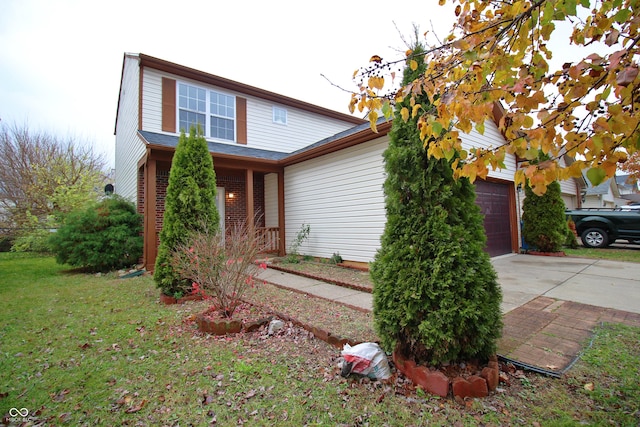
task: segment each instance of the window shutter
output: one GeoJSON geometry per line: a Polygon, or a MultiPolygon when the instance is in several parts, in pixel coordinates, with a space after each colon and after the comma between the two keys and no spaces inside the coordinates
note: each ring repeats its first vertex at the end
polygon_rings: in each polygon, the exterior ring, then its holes
{"type": "Polygon", "coordinates": [[[162,77],[162,131],[176,133],[176,80],[162,77]]]}
{"type": "Polygon", "coordinates": [[[244,98],[236,97],[236,116],[237,138],[237,143],[247,145],[247,100],[244,98]]]}

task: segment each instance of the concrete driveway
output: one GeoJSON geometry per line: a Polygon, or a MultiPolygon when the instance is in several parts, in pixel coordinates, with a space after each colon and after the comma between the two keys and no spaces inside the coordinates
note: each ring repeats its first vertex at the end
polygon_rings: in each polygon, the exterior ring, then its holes
{"type": "Polygon", "coordinates": [[[498,280],[503,291],[502,312],[506,313],[541,295],[556,299],[609,308],[636,313],[640,313],[640,263],[634,263],[567,257],[555,257],[515,254],[491,258],[492,263],[498,275],[498,280]]]}

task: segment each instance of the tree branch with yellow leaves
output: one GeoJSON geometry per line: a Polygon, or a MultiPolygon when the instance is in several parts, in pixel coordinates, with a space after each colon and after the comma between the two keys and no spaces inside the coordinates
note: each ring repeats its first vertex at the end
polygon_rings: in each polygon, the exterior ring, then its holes
{"type": "Polygon", "coordinates": [[[537,194],[543,194],[550,182],[581,176],[582,169],[589,168],[588,177],[594,185],[615,174],[617,167],[640,148],[640,103],[637,42],[640,38],[640,4],[632,0],[597,1],[581,0],[493,1],[455,0],[455,24],[451,33],[437,46],[430,47],[417,58],[409,50],[404,58],[388,62],[374,55],[369,64],[353,74],[359,89],[352,94],[349,110],[367,113],[373,130],[380,115],[392,118],[394,103],[407,97],[413,101],[422,92],[428,96],[431,106],[413,104],[401,111],[401,119],[417,118],[421,137],[429,154],[436,157],[458,158],[453,165],[457,177],[485,178],[491,169],[501,168],[506,154],[516,155],[522,162],[514,177],[517,184],[528,182],[537,194]],[[505,111],[497,124],[506,141],[504,145],[487,149],[462,149],[460,134],[474,131],[483,134],[485,121],[492,119],[496,103],[505,111]],[[418,61],[426,61],[426,72],[405,86],[394,88],[395,67],[402,62],[417,70],[418,61]],[[575,47],[593,49],[582,57],[549,71],[554,51],[575,47]],[[564,22],[572,26],[571,35],[562,41],[552,38],[557,26],[564,22]],[[566,164],[560,160],[566,154],[577,160],[566,164]],[[536,164],[540,153],[550,159],[536,164]]]}

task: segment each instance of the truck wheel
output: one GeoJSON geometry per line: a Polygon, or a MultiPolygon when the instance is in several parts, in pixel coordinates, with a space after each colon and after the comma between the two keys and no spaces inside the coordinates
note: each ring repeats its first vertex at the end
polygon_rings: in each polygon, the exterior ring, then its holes
{"type": "Polygon", "coordinates": [[[584,245],[584,246],[594,248],[602,248],[608,246],[608,235],[604,230],[596,228],[590,228],[581,233],[581,239],[584,245]]]}

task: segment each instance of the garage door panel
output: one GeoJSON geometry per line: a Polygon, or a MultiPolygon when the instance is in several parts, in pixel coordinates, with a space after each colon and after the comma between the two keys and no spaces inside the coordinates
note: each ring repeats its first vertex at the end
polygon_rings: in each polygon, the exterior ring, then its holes
{"type": "Polygon", "coordinates": [[[476,180],[476,203],[480,208],[484,216],[484,225],[487,237],[487,247],[484,249],[492,256],[496,256],[512,252],[511,242],[512,240],[510,222],[510,198],[511,184],[506,184],[476,180]]]}

